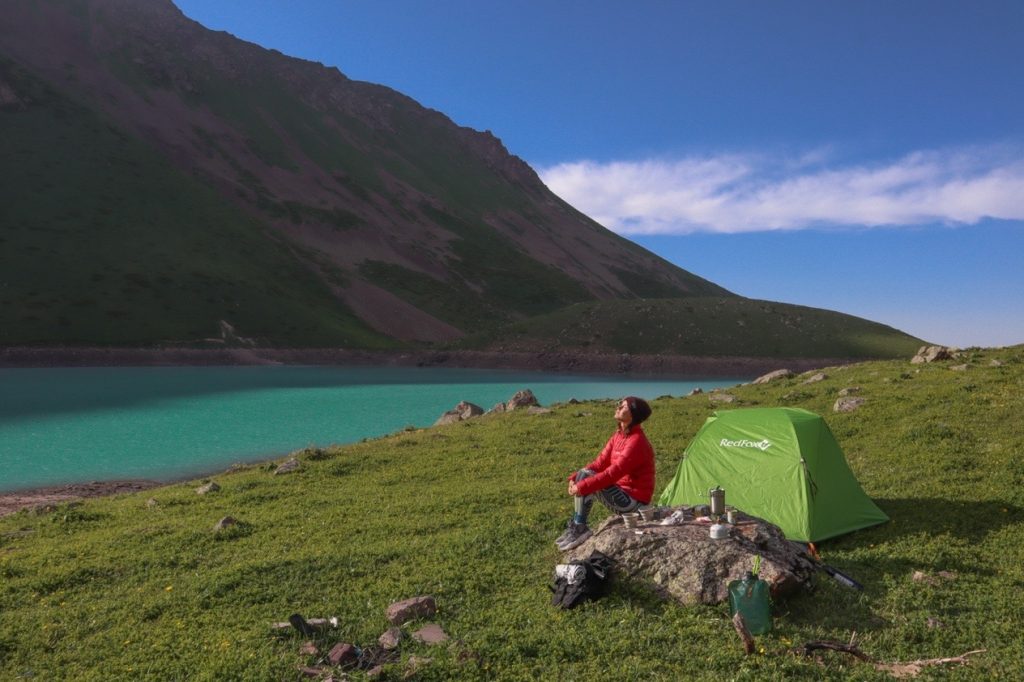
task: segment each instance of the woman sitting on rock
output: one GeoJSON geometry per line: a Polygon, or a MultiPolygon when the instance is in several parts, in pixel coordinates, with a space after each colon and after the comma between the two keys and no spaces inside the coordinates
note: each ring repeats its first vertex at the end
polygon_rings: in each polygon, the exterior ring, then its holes
{"type": "Polygon", "coordinates": [[[568,494],[574,497],[574,515],[567,525],[567,529],[555,542],[561,551],[574,549],[592,535],[586,522],[595,496],[609,509],[617,513],[635,512],[640,505],[649,503],[653,495],[655,476],[654,452],[640,424],[650,416],[651,408],[643,399],[631,396],[621,400],[614,415],[619,427],[595,460],[569,477],[568,494]]]}

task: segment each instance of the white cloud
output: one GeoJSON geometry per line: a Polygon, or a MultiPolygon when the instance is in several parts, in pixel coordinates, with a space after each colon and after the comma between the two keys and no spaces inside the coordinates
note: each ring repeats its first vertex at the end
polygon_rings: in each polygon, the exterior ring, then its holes
{"type": "Polygon", "coordinates": [[[837,226],[896,226],[932,223],[970,224],[986,218],[1024,220],[1024,158],[1018,149],[1007,146],[914,152],[892,162],[854,165],[830,162],[830,154],[823,150],[788,157],[753,154],[733,154],[672,160],[600,163],[589,161],[566,163],[539,170],[543,181],[558,195],[608,228],[624,234],[676,234],[703,231],[727,233],[837,226]]]}

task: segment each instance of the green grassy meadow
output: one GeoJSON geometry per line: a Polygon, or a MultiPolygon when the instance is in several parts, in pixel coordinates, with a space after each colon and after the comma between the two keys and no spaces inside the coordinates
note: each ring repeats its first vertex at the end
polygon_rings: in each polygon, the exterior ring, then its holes
{"type": "MultiPolygon", "coordinates": [[[[805,385],[807,375],[730,390],[739,406],[799,406],[824,414],[865,490],[893,521],[821,544],[822,558],[867,586],[860,594],[820,574],[813,590],[774,605],[775,631],[758,638],[756,654],[745,656],[723,605],[690,607],[661,602],[643,585],[618,582],[608,597],[567,612],[550,607],[547,585],[559,555],[553,544],[571,509],[564,482],[566,473],[590,460],[613,430],[612,401],[561,405],[545,416],[518,412],[482,417],[446,427],[406,431],[344,447],[302,450],[300,472],[275,477],[275,462],[245,467],[213,477],[223,490],[199,497],[195,481],[43,511],[24,511],[0,519],[0,679],[137,680],[294,680],[315,657],[299,654],[300,634],[272,635],[270,624],[298,611],[307,617],[338,616],[341,625],[319,641],[325,653],[337,640],[370,646],[387,627],[385,609],[392,601],[430,593],[438,602],[436,620],[452,639],[434,648],[403,640],[402,660],[387,667],[381,679],[404,679],[410,655],[431,658],[414,679],[531,680],[888,679],[888,675],[839,652],[808,660],[793,650],[809,640],[855,641],[863,651],[883,663],[954,656],[982,648],[968,666],[927,667],[918,679],[967,680],[1016,679],[1024,665],[1024,497],[1023,347],[968,351],[958,360],[914,366],[904,359],[825,369],[826,380],[805,385]],[[850,414],[831,411],[839,390],[856,386],[867,402],[850,414]],[[952,572],[952,579],[912,581],[913,572],[952,572]],[[211,530],[227,514],[241,522],[223,532],[211,530]]],[[[653,400],[654,415],[645,427],[658,455],[658,491],[668,482],[688,441],[716,407],[706,395],[653,400]]]]}
{"type": "Polygon", "coordinates": [[[922,344],[921,340],[882,324],[837,312],[790,304],[728,296],[694,296],[686,298],[660,298],[636,300],[611,300],[579,303],[510,324],[496,330],[489,329],[459,342],[466,347],[538,351],[571,349],[581,352],[718,356],[832,358],[882,358],[911,357],[922,344]]]}

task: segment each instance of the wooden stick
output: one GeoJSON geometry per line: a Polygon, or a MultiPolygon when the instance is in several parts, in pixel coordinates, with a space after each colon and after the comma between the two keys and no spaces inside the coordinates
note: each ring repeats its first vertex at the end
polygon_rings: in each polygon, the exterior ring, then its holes
{"type": "Polygon", "coordinates": [[[988,651],[984,649],[969,651],[959,656],[943,658],[923,659],[902,663],[886,663],[876,662],[853,645],[855,633],[849,645],[830,641],[816,641],[808,642],[803,645],[803,654],[809,656],[814,650],[831,650],[849,654],[854,656],[860,660],[871,663],[875,669],[881,672],[887,672],[894,677],[916,677],[926,667],[935,666],[953,663],[963,665],[968,663],[967,657],[988,651]]]}
{"type": "Polygon", "coordinates": [[[732,618],[733,626],[742,640],[744,645],[745,653],[749,655],[753,654],[755,650],[755,646],[753,637],[749,631],[740,612],[738,610],[732,618]]]}
{"type": "Polygon", "coordinates": [[[874,666],[876,670],[886,672],[893,676],[898,678],[905,677],[916,677],[924,667],[942,665],[952,663],[963,665],[968,664],[967,656],[985,652],[988,650],[982,649],[967,652],[959,656],[944,658],[924,659],[903,663],[876,663],[874,666]]]}
{"type": "Polygon", "coordinates": [[[830,650],[842,652],[852,655],[861,660],[868,662],[875,662],[869,656],[865,654],[852,644],[843,644],[838,642],[826,641],[813,641],[803,644],[803,650],[804,655],[810,655],[812,651],[819,650],[830,650]]]}

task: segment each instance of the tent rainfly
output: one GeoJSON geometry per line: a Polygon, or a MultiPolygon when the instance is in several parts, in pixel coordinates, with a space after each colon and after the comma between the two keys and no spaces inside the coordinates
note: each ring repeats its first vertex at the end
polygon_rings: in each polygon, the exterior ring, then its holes
{"type": "Polygon", "coordinates": [[[708,418],[686,450],[675,475],[657,501],[662,505],[698,504],[707,502],[709,489],[719,485],[726,490],[727,503],[747,513],[764,519],[780,527],[788,539],[806,542],[815,542],[885,522],[888,518],[863,491],[850,469],[843,453],[823,418],[807,410],[792,408],[752,408],[716,412],[708,418]]]}

